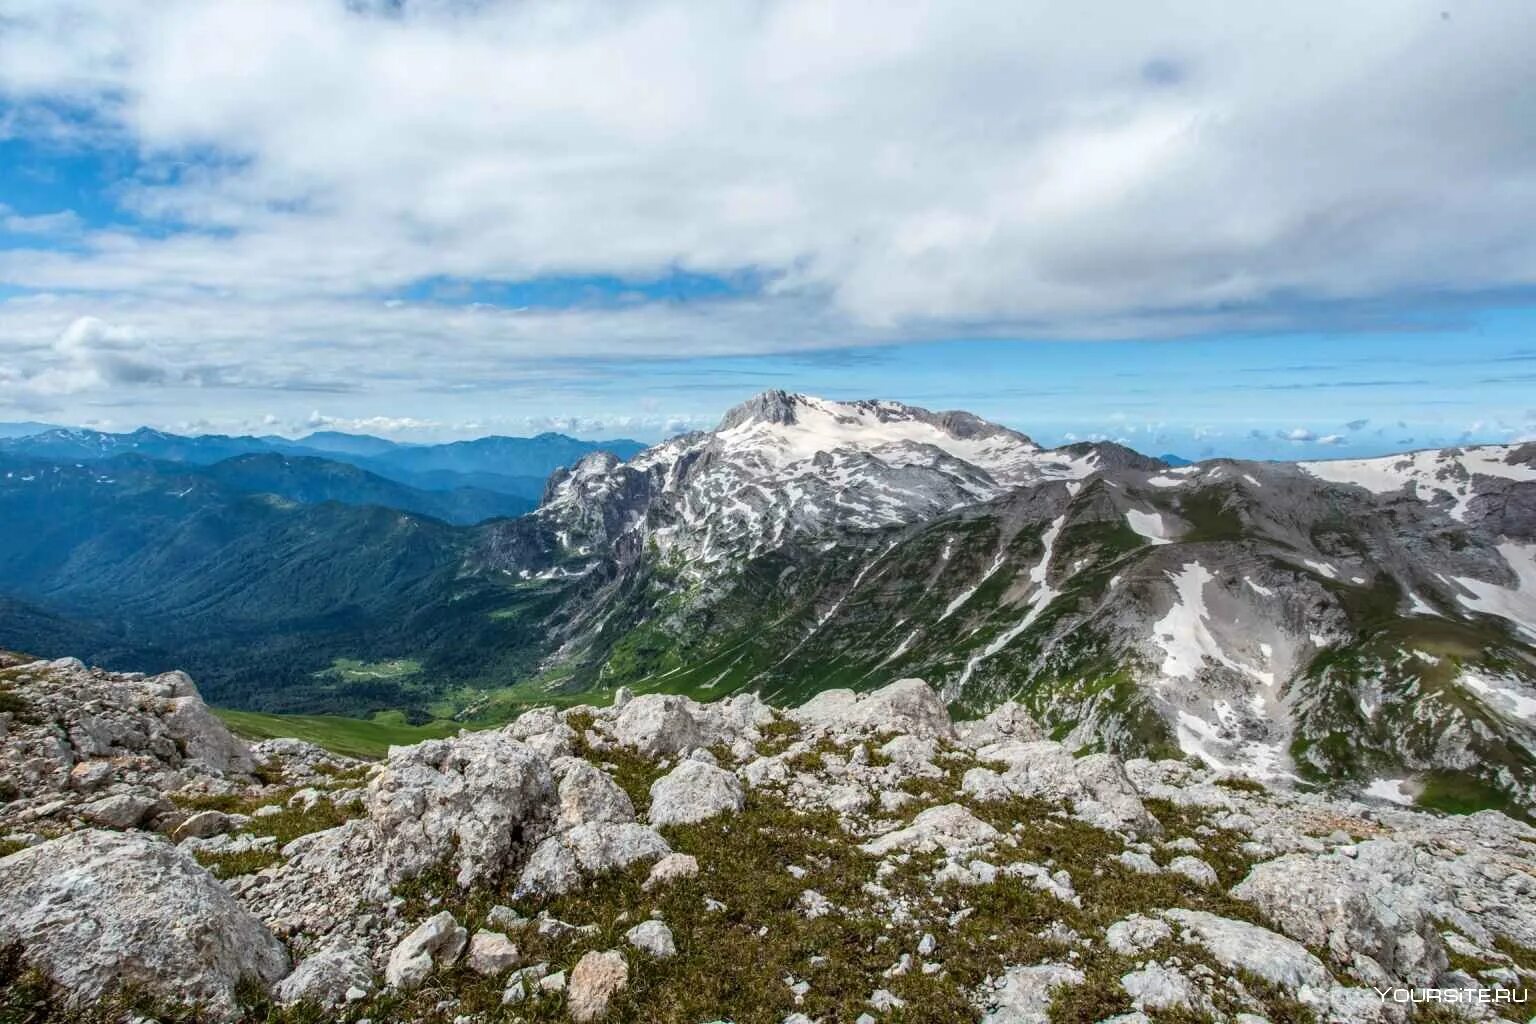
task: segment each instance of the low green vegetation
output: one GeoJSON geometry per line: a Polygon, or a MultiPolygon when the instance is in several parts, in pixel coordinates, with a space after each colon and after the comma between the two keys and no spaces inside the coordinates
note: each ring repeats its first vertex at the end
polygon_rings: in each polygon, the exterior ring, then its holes
{"type": "Polygon", "coordinates": [[[391,745],[406,745],[456,734],[464,725],[455,721],[434,720],[418,725],[409,723],[400,711],[380,712],[367,720],[335,715],[278,715],[215,707],[215,712],[233,732],[251,739],[293,737],[311,742],[339,754],[364,758],[381,758],[391,745]]]}

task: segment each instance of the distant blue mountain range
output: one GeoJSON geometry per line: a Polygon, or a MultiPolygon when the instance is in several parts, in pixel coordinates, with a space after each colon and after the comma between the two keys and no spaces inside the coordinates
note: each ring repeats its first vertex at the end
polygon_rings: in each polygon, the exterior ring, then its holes
{"type": "Polygon", "coordinates": [[[45,424],[0,424],[0,453],[50,461],[91,462],[126,456],[207,467],[238,457],[285,456],[305,462],[247,461],[226,471],[226,475],[266,474],[300,490],[316,488],[350,504],[391,502],[349,501],[347,487],[354,484],[366,495],[384,494],[377,481],[325,470],[318,462],[339,463],[420,492],[465,492],[462,510],[395,493],[408,504],[394,506],[464,522],[484,510],[493,515],[517,514],[537,504],[549,475],[595,451],[607,451],[625,460],[646,447],[634,440],[585,441],[552,432],[526,438],[494,436],[442,444],[401,444],[383,438],[326,431],[293,440],[276,436],[180,435],[144,428],[127,433],[109,433],[87,429],[51,427],[45,424]],[[488,501],[486,494],[514,498],[515,502],[488,501]]]}

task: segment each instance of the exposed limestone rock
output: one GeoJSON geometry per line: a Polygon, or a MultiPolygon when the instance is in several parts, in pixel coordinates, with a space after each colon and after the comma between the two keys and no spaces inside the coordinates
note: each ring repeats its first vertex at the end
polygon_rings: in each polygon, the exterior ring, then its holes
{"type": "Polygon", "coordinates": [[[731,772],[697,761],[690,760],[682,763],[653,784],[650,791],[651,803],[648,818],[653,825],[690,824],[709,819],[720,814],[740,810],[744,802],[743,786],[731,772]]]}
{"type": "Polygon", "coordinates": [[[1010,739],[1028,742],[1044,739],[1044,735],[1038,724],[1021,704],[1010,700],[996,707],[980,720],[966,721],[954,724],[958,740],[971,748],[977,749],[1010,739]]]}
{"type": "Polygon", "coordinates": [[[15,798],[0,802],[0,822],[69,817],[80,803],[93,799],[89,822],[120,828],[136,827],[153,808],[142,804],[189,782],[253,784],[254,761],[248,749],[207,708],[190,678],[180,671],[154,676],[89,669],[74,658],[24,663],[7,670],[7,694],[24,708],[24,714],[6,713],[0,752],[0,790],[15,798]]]}
{"type": "Polygon", "coordinates": [[[593,822],[625,823],[635,821],[635,809],[629,797],[608,774],[590,763],[573,757],[562,757],[550,765],[558,782],[559,811],[558,824],[562,829],[593,822]]]}
{"type": "Polygon", "coordinates": [[[217,1015],[234,1016],[236,986],[246,978],[268,986],[288,973],[288,956],[267,929],[207,872],[167,842],[145,834],[81,830],[0,859],[0,942],[20,942],[31,962],[43,969],[76,999],[86,1004],[129,986],[161,999],[204,1002],[217,1015]]]}
{"type": "Polygon", "coordinates": [[[1305,987],[1320,991],[1331,986],[1332,980],[1323,964],[1299,943],[1253,924],[1220,917],[1203,911],[1173,909],[1164,912],[1163,916],[1178,926],[1182,940],[1200,944],[1219,961],[1230,967],[1249,971],[1273,983],[1295,990],[1305,987]]]}
{"type": "Polygon", "coordinates": [[[640,861],[663,857],[672,851],[665,840],[652,828],[634,823],[620,824],[595,822],[581,825],[545,840],[532,854],[522,872],[517,887],[518,895],[556,895],[569,891],[588,877],[616,870],[640,861]]]}
{"type": "Polygon", "coordinates": [[[655,959],[665,959],[675,956],[677,951],[672,931],[660,920],[648,920],[628,930],[625,934],[625,939],[631,946],[655,959]]]}
{"type": "Polygon", "coordinates": [[[460,926],[451,913],[443,911],[424,921],[401,940],[390,955],[385,974],[386,983],[393,988],[406,989],[419,985],[433,970],[453,964],[464,950],[468,936],[467,930],[460,926]]]}
{"type": "Polygon", "coordinates": [[[824,690],[800,707],[789,712],[790,718],[815,732],[835,732],[846,735],[889,733],[905,734],[920,738],[954,739],[955,730],[943,702],[929,685],[920,679],[902,679],[870,693],[860,694],[844,689],[824,690]]]}
{"type": "Polygon", "coordinates": [[[280,1003],[289,1004],[307,1000],[326,1007],[335,1007],[349,1001],[349,993],[370,993],[374,986],[373,972],[366,954],[351,946],[345,945],[328,948],[312,954],[300,962],[293,971],[276,986],[274,994],[280,1003]]]}
{"type": "Polygon", "coordinates": [[[1048,963],[1030,966],[1009,967],[993,987],[978,994],[977,1002],[985,1009],[981,1024],[1049,1024],[1049,1006],[1059,988],[1080,986],[1086,980],[1083,972],[1066,963],[1048,963]]]}
{"type": "Polygon", "coordinates": [[[996,799],[1009,794],[1071,803],[1077,816],[1088,823],[1108,829],[1123,829],[1139,835],[1160,835],[1162,827],[1148,811],[1120,763],[1106,753],[1077,758],[1061,744],[1050,741],[1023,741],[1011,739],[980,748],[978,759],[1005,764],[1008,768],[999,776],[978,774],[968,779],[966,792],[980,799],[996,799]]]}
{"type": "Polygon", "coordinates": [[[589,951],[578,961],[570,975],[567,994],[567,1004],[571,1018],[577,1024],[588,1024],[601,1018],[606,1014],[613,997],[628,986],[628,965],[622,953],[616,950],[603,951],[589,951]]]}
{"type": "Polygon", "coordinates": [[[451,740],[433,740],[402,748],[392,748],[384,769],[375,776],[368,788],[368,814],[379,832],[382,874],[391,883],[411,878],[451,855],[461,887],[498,873],[526,847],[551,829],[558,805],[554,781],[545,758],[501,731],[470,733],[451,740]]]}
{"type": "Polygon", "coordinates": [[[959,804],[948,804],[926,810],[918,814],[909,826],[895,830],[865,844],[860,848],[878,857],[900,849],[927,853],[940,848],[951,854],[977,848],[1001,839],[1001,833],[959,804]]]}
{"type": "Polygon", "coordinates": [[[1247,878],[1232,891],[1236,897],[1256,904],[1290,936],[1312,946],[1326,948],[1334,961],[1348,966],[1358,979],[1372,985],[1432,986],[1447,967],[1447,957],[1435,918],[1448,915],[1441,908],[1451,901],[1419,859],[1433,860],[1399,841],[1373,840],[1349,848],[1350,856],[1293,854],[1255,866],[1247,878]]]}
{"type": "Polygon", "coordinates": [[[661,858],[652,868],[643,886],[646,891],[654,890],[672,882],[697,875],[699,870],[697,859],[690,854],[672,853],[661,858]]]}
{"type": "Polygon", "coordinates": [[[471,937],[466,958],[466,966],[477,973],[488,976],[497,976],[517,965],[520,959],[518,948],[505,933],[485,930],[479,930],[471,937]]]}
{"type": "Polygon", "coordinates": [[[690,712],[691,701],[679,696],[656,694],[647,694],[633,698],[621,710],[614,725],[615,738],[620,745],[652,758],[675,755],[707,744],[704,732],[690,712]]]}

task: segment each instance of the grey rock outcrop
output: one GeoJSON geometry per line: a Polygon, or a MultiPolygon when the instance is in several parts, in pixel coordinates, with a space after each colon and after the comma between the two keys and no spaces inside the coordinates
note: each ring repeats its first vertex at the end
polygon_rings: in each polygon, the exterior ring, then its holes
{"type": "Polygon", "coordinates": [[[389,760],[368,786],[367,811],[378,832],[382,872],[390,883],[416,876],[451,855],[459,884],[465,886],[499,872],[525,848],[552,829],[558,805],[555,783],[546,758],[502,732],[470,733],[451,740],[434,740],[391,750],[389,760]]]}
{"type": "Polygon", "coordinates": [[[692,824],[726,813],[740,810],[744,803],[744,793],[741,784],[734,774],[717,767],[697,761],[689,760],[682,763],[653,784],[650,791],[651,803],[647,819],[654,825],[692,824]]]}
{"type": "Polygon", "coordinates": [[[275,987],[274,994],[280,1003],[291,1004],[307,1001],[326,1007],[336,1007],[374,990],[374,974],[368,958],[364,952],[350,945],[337,945],[312,953],[297,964],[292,972],[275,987]]]}
{"type": "Polygon", "coordinates": [[[281,944],[206,871],[167,842],[144,834],[81,830],[0,859],[0,941],[22,943],[26,956],[80,1001],[92,1002],[130,986],[161,999],[204,1004],[215,1016],[232,1017],[236,1011],[236,987],[245,980],[268,986],[289,972],[288,958],[281,944]]]}

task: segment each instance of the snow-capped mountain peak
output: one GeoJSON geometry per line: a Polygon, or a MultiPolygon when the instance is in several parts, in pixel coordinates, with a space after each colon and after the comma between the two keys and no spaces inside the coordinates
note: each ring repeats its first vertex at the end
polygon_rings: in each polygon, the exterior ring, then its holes
{"type": "Polygon", "coordinates": [[[989,500],[1020,486],[1053,479],[1077,479],[1096,471],[1096,453],[1090,450],[1046,451],[1021,433],[963,412],[936,412],[891,401],[839,401],[769,390],[728,411],[715,431],[685,435],[657,445],[624,464],[585,463],[552,480],[541,515],[557,520],[571,544],[583,547],[632,531],[643,531],[661,547],[703,564],[764,550],[790,536],[840,530],[870,530],[920,521],[964,505],[989,500]]]}

